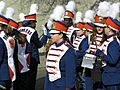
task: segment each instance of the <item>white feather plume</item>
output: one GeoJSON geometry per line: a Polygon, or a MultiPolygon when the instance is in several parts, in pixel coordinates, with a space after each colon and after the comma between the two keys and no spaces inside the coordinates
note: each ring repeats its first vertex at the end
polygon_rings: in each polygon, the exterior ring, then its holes
{"type": "Polygon", "coordinates": [[[53,16],[52,16],[54,19],[55,20],[61,21],[64,15],[65,11],[64,7],[62,5],[58,5],[54,8],[53,12],[53,16]]]}
{"type": "Polygon", "coordinates": [[[84,17],[83,22],[87,23],[88,22],[92,22],[90,19],[86,18],[85,19],[84,17]]]}
{"type": "Polygon", "coordinates": [[[54,9],[52,14],[50,15],[47,23],[47,27],[50,29],[51,28],[53,24],[53,20],[62,21],[63,15],[64,17],[65,10],[63,6],[61,5],[57,5],[54,9]]]}
{"type": "Polygon", "coordinates": [[[14,14],[14,9],[12,7],[8,7],[6,10],[6,14],[5,17],[8,18],[12,19],[14,14]]]}
{"type": "Polygon", "coordinates": [[[47,26],[50,30],[52,26],[53,25],[53,21],[52,21],[49,19],[48,18],[47,26]]]}
{"type": "Polygon", "coordinates": [[[98,16],[107,17],[108,17],[109,12],[110,8],[110,2],[104,1],[100,3],[99,4],[97,14],[98,16]]]}
{"type": "Polygon", "coordinates": [[[76,14],[75,21],[75,23],[82,22],[82,14],[79,10],[76,14]]]}
{"type": "Polygon", "coordinates": [[[70,11],[74,13],[75,13],[76,7],[76,5],[74,1],[69,1],[67,5],[65,6],[66,10],[70,11]]]}
{"type": "Polygon", "coordinates": [[[109,16],[113,18],[114,20],[118,15],[119,17],[120,7],[120,3],[114,3],[110,6],[109,15],[109,16]]]}
{"type": "Polygon", "coordinates": [[[29,15],[32,14],[37,14],[38,7],[37,4],[31,4],[29,15]]]}
{"type": "Polygon", "coordinates": [[[25,19],[25,14],[24,13],[20,13],[19,15],[19,19],[20,21],[24,21],[25,19]]]}
{"type": "Polygon", "coordinates": [[[54,19],[54,14],[52,13],[49,17],[49,18],[52,22],[54,19]]]}
{"type": "Polygon", "coordinates": [[[92,22],[93,21],[95,16],[95,12],[92,10],[87,10],[85,13],[85,18],[82,20],[85,22],[92,22]]]}
{"type": "Polygon", "coordinates": [[[5,2],[4,1],[0,1],[0,14],[2,14],[2,12],[5,7],[5,2]]]}

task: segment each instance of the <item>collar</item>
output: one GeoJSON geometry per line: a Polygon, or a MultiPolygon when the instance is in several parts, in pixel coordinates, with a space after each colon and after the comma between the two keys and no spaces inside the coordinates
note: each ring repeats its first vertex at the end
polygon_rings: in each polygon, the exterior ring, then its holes
{"type": "Polygon", "coordinates": [[[59,43],[55,43],[56,47],[62,46],[61,45],[65,42],[63,41],[59,43]]]}
{"type": "Polygon", "coordinates": [[[108,40],[110,37],[117,35],[115,34],[113,34],[108,36],[107,37],[108,40]]]}

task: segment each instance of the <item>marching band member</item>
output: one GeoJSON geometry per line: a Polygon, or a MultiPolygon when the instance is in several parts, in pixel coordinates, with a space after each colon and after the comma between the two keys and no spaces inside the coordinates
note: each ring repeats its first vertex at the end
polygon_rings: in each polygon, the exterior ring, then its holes
{"type": "MultiPolygon", "coordinates": [[[[43,26],[43,30],[45,34],[49,37],[50,37],[50,33],[49,32],[53,25],[53,21],[55,20],[59,20],[63,19],[63,18],[65,11],[64,7],[61,5],[57,5],[54,9],[52,14],[50,15],[48,20],[46,24],[43,26]]],[[[48,41],[46,45],[46,56],[48,52],[49,51],[49,47],[50,47],[52,43],[51,39],[48,39],[48,41]]]]}
{"type": "Polygon", "coordinates": [[[29,15],[26,15],[25,17],[25,21],[23,21],[23,25],[24,27],[19,28],[18,31],[24,34],[26,34],[26,38],[28,43],[27,42],[26,49],[26,53],[30,53],[30,63],[29,70],[30,68],[28,75],[28,81],[27,85],[28,83],[28,87],[29,89],[27,90],[35,90],[36,79],[37,73],[37,69],[39,62],[40,64],[39,57],[39,53],[38,48],[40,48],[47,42],[47,38],[49,38],[45,35],[43,35],[39,40],[38,35],[38,34],[36,30],[35,31],[36,24],[37,20],[36,22],[36,17],[37,9],[37,7],[38,9],[37,4],[32,4],[31,7],[29,15]]]}
{"type": "Polygon", "coordinates": [[[85,35],[85,31],[84,24],[81,19],[81,12],[77,12],[76,14],[76,18],[75,22],[74,29],[76,33],[76,37],[73,41],[73,45],[75,50],[76,50],[77,57],[76,66],[76,73],[77,75],[76,88],[79,90],[79,89],[82,90],[80,89],[84,90],[85,88],[84,81],[82,76],[83,72],[83,67],[81,67],[81,65],[82,59],[85,54],[87,49],[88,49],[88,41],[85,35]]]}
{"type": "Polygon", "coordinates": [[[15,45],[11,45],[9,42],[8,37],[6,34],[5,29],[7,32],[6,28],[7,30],[7,27],[9,20],[3,16],[1,14],[0,17],[0,89],[3,90],[10,90],[11,86],[11,80],[12,76],[10,79],[10,70],[9,72],[10,69],[8,65],[8,61],[9,59],[8,55],[9,51],[9,48],[11,48],[10,51],[14,46],[15,45]]]}
{"type": "Polygon", "coordinates": [[[75,39],[76,35],[75,31],[74,30],[74,26],[73,28],[74,21],[73,23],[75,15],[73,14],[75,14],[76,6],[74,1],[69,1],[67,5],[66,4],[66,9],[64,17],[64,23],[69,27],[67,32],[67,36],[72,44],[74,39],[75,39]]]}
{"type": "MultiPolygon", "coordinates": [[[[16,78],[17,77],[15,81],[13,83],[13,89],[16,90],[22,90],[29,89],[26,87],[28,87],[26,83],[28,83],[27,81],[26,74],[25,72],[29,71],[28,64],[29,66],[29,54],[25,54],[26,43],[25,43],[26,41],[24,36],[23,38],[23,34],[21,34],[21,33],[17,31],[18,27],[18,23],[13,20],[12,18],[13,12],[14,10],[11,8],[7,8],[6,17],[7,17],[9,18],[8,29],[10,33],[8,34],[11,35],[13,38],[14,36],[15,44],[15,45],[13,57],[16,70],[16,76],[17,74],[16,78]],[[24,38],[24,40],[22,39],[24,38]],[[24,43],[22,42],[24,41],[24,43]]],[[[13,66],[12,69],[14,69],[13,66]]]]}
{"type": "MultiPolygon", "coordinates": [[[[110,8],[110,3],[105,1],[100,3],[99,2],[98,11],[97,10],[95,18],[94,22],[95,26],[95,29],[92,35],[91,36],[92,45],[90,45],[90,50],[94,51],[96,48],[100,48],[100,47],[105,40],[106,40],[106,36],[104,32],[104,29],[106,25],[105,26],[105,22],[108,16],[109,6],[110,8]]],[[[95,90],[100,89],[98,90],[103,90],[103,86],[101,76],[102,78],[102,69],[101,71],[102,62],[100,58],[98,57],[96,57],[93,69],[91,71],[91,75],[93,82],[93,90],[95,90]]]]}
{"type": "MultiPolygon", "coordinates": [[[[9,72],[9,77],[11,79],[4,82],[4,79],[3,82],[5,83],[2,83],[6,85],[4,86],[3,84],[4,88],[2,90],[6,88],[6,90],[10,90],[11,85],[11,81],[12,82],[16,80],[16,72],[14,62],[13,56],[14,52],[15,42],[12,36],[11,37],[12,31],[13,30],[8,28],[9,26],[8,25],[10,22],[10,16],[11,18],[14,12],[14,9],[9,7],[8,9],[7,7],[6,16],[8,18],[6,18],[3,16],[2,15],[0,20],[1,24],[1,36],[0,34],[1,38],[2,40],[3,38],[4,45],[3,43],[4,47],[0,47],[3,49],[0,49],[5,51],[2,51],[1,55],[6,54],[0,58],[4,57],[5,58],[6,56],[7,61],[5,61],[9,64],[7,66],[8,66],[9,72]],[[11,12],[11,14],[7,13],[10,12],[11,12]]],[[[7,67],[6,67],[5,66],[3,70],[6,68],[6,69],[7,71],[7,67]]],[[[4,60],[3,62],[5,62],[4,60]]]]}
{"type": "Polygon", "coordinates": [[[16,79],[13,83],[13,90],[22,90],[29,89],[28,83],[27,79],[29,79],[25,76],[27,76],[28,72],[30,69],[29,70],[30,60],[30,56],[28,52],[26,55],[25,49],[26,51],[26,46],[27,42],[26,35],[19,32],[18,30],[19,24],[13,20],[10,20],[9,22],[9,26],[11,26],[13,30],[13,33],[15,41],[14,57],[16,72],[16,79]]]}
{"type": "Polygon", "coordinates": [[[6,74],[5,76],[3,75],[1,76],[5,77],[7,77],[5,78],[7,79],[3,78],[3,85],[2,90],[6,88],[6,90],[10,90],[11,85],[11,81],[12,82],[16,80],[16,74],[14,62],[13,56],[14,52],[15,42],[12,36],[11,37],[12,31],[12,29],[7,28],[9,27],[8,24],[10,23],[10,19],[12,16],[14,12],[14,9],[9,7],[8,9],[7,7],[6,16],[8,18],[5,18],[5,17],[1,15],[0,19],[1,25],[1,34],[0,32],[1,36],[0,34],[2,40],[3,40],[2,42],[1,45],[2,47],[1,46],[1,50],[5,50],[1,52],[1,56],[2,54],[1,58],[5,59],[3,60],[7,59],[7,61],[1,61],[5,63],[7,62],[7,67],[6,68],[6,64],[0,67],[3,67],[3,71],[5,69],[6,72],[7,70],[7,68],[8,66],[9,73],[8,75],[10,76],[7,76],[7,71],[6,74]],[[2,45],[5,45],[4,46],[3,48],[3,46],[2,45]],[[2,43],[5,43],[3,44],[2,43]]]}
{"type": "Polygon", "coordinates": [[[54,21],[53,27],[54,28],[50,30],[51,38],[51,39],[53,43],[50,48],[47,56],[46,66],[47,74],[46,72],[45,82],[45,86],[44,90],[72,90],[73,87],[74,89],[75,83],[75,76],[76,78],[75,71],[75,63],[76,57],[74,49],[72,48],[70,44],[66,41],[67,37],[65,33],[66,33],[68,28],[67,27],[63,22],[58,21],[54,21]]]}
{"type": "Polygon", "coordinates": [[[115,19],[117,15],[119,12],[119,5],[116,3],[115,3],[111,5],[109,13],[111,14],[109,14],[110,18],[109,16],[106,21],[106,25],[107,25],[105,29],[105,33],[107,36],[107,40],[102,44],[101,48],[98,49],[93,53],[97,56],[101,58],[104,63],[104,66],[102,67],[103,71],[102,76],[102,81],[104,85],[105,90],[119,90],[120,88],[119,70],[120,66],[119,68],[120,62],[119,64],[120,56],[120,48],[119,44],[120,44],[119,40],[117,36],[117,32],[119,32],[120,27],[120,23],[119,21],[115,19]]]}
{"type": "Polygon", "coordinates": [[[106,21],[107,27],[105,29],[105,33],[107,36],[107,42],[106,40],[103,44],[103,46],[102,50],[98,49],[97,50],[95,53],[95,55],[101,58],[106,64],[107,65],[103,67],[102,79],[103,83],[105,86],[105,90],[119,90],[120,88],[120,81],[119,77],[120,79],[119,74],[120,74],[119,71],[119,67],[120,69],[119,65],[120,49],[119,43],[118,43],[115,30],[119,30],[120,26],[119,28],[120,22],[117,21],[111,18],[108,18],[106,21]]]}
{"type": "MultiPolygon", "coordinates": [[[[93,81],[91,77],[91,69],[93,68],[85,67],[84,70],[85,68],[84,72],[85,82],[85,86],[86,90],[92,90],[93,85],[93,81]]],[[[94,29],[95,27],[93,23],[85,23],[85,26],[86,30],[85,35],[87,33],[88,34],[87,38],[88,42],[88,48],[85,55],[86,57],[88,55],[89,58],[89,54],[91,55],[90,51],[89,53],[89,49],[91,44],[91,39],[90,39],[92,34],[93,34],[94,29]]],[[[84,57],[83,56],[83,58],[84,58],[84,57]]],[[[84,62],[84,59],[83,60],[84,62]]],[[[84,67],[84,66],[83,65],[83,67],[84,67]]],[[[90,56],[90,57],[91,57],[91,56],[90,56]]]]}
{"type": "Polygon", "coordinates": [[[90,46],[91,39],[90,39],[92,34],[93,34],[94,29],[95,27],[93,23],[92,22],[94,19],[94,11],[91,10],[87,10],[85,13],[85,18],[83,20],[85,23],[84,28],[85,26],[86,32],[85,30],[85,34],[87,37],[88,42],[87,40],[88,44],[88,48],[85,55],[83,58],[82,65],[81,66],[84,67],[84,71],[83,69],[84,73],[83,71],[85,82],[85,90],[92,90],[93,84],[93,82],[91,76],[91,68],[84,66],[83,66],[84,58],[85,57],[87,57],[85,56],[89,57],[89,55],[92,55],[90,54],[88,54],[90,46]]]}
{"type": "MultiPolygon", "coordinates": [[[[105,22],[108,16],[108,14],[110,3],[105,1],[103,2],[102,2],[99,4],[97,14],[96,14],[94,23],[95,25],[95,31],[94,31],[92,36],[91,37],[93,38],[91,38],[93,42],[95,42],[91,48],[96,49],[96,48],[100,48],[100,47],[105,40],[106,40],[106,36],[104,32],[104,29],[106,25],[105,26],[105,22]]],[[[102,75],[101,75],[102,73],[101,68],[102,64],[102,60],[101,59],[97,57],[95,61],[93,70],[91,71],[93,82],[93,90],[95,90],[99,89],[99,90],[103,89],[102,78],[101,80],[102,75]]]]}

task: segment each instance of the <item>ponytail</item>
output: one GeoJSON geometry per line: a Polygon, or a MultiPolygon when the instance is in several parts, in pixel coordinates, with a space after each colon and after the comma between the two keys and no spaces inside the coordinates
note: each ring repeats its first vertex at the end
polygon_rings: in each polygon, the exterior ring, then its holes
{"type": "Polygon", "coordinates": [[[72,43],[71,43],[69,39],[66,35],[67,34],[63,33],[63,39],[64,41],[69,43],[72,47],[74,47],[72,43]]]}

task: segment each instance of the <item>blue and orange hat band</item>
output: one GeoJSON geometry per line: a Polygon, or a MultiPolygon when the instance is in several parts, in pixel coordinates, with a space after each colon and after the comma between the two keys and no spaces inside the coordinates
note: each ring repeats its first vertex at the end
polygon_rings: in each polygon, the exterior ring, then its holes
{"type": "Polygon", "coordinates": [[[106,21],[107,26],[114,30],[118,30],[116,31],[120,30],[120,22],[115,19],[113,19],[110,17],[108,17],[106,21]]]}
{"type": "Polygon", "coordinates": [[[7,25],[8,25],[9,21],[10,20],[5,17],[1,15],[0,16],[0,23],[7,25]]]}
{"type": "Polygon", "coordinates": [[[13,28],[18,29],[18,23],[11,19],[9,22],[9,25],[13,28]]]}
{"type": "Polygon", "coordinates": [[[54,21],[53,23],[53,27],[50,32],[51,33],[56,33],[56,31],[55,30],[65,33],[67,32],[68,28],[63,22],[58,21],[54,21]]]}
{"type": "Polygon", "coordinates": [[[31,14],[33,15],[27,15],[25,16],[25,20],[35,20],[36,22],[36,14],[31,14]]]}

